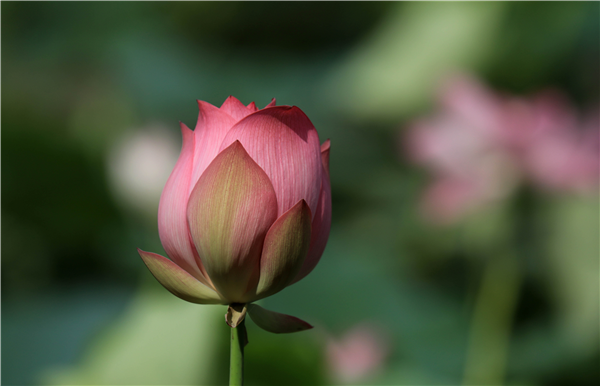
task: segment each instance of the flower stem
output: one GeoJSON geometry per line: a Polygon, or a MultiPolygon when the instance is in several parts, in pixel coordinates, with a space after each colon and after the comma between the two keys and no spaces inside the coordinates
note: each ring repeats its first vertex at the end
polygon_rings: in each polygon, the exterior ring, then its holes
{"type": "Polygon", "coordinates": [[[231,340],[230,363],[230,373],[229,384],[232,385],[239,386],[243,385],[243,369],[244,351],[244,347],[247,342],[246,330],[245,325],[245,320],[242,320],[237,327],[231,329],[231,340]]]}
{"type": "Polygon", "coordinates": [[[514,255],[508,254],[496,256],[488,261],[476,301],[473,315],[468,347],[464,377],[464,385],[470,385],[475,384],[502,385],[504,381],[512,326],[522,280],[519,263],[514,255]]]}

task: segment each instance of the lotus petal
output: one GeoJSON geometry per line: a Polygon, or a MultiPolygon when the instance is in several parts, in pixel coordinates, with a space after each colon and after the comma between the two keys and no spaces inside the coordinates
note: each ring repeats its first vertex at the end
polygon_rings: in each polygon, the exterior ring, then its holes
{"type": "Polygon", "coordinates": [[[138,249],[139,254],[146,265],[153,275],[165,288],[178,297],[189,302],[201,304],[225,304],[224,300],[214,290],[203,284],[187,272],[172,261],[160,255],[138,249]]]}
{"type": "Polygon", "coordinates": [[[318,135],[314,127],[306,115],[298,107],[282,106],[277,106],[264,109],[249,115],[234,126],[226,136],[221,146],[223,150],[238,139],[250,156],[265,172],[272,183],[277,196],[278,216],[282,215],[299,201],[303,199],[308,203],[312,214],[316,213],[321,187],[322,162],[318,135]]]}
{"type": "Polygon", "coordinates": [[[182,149],[178,160],[164,188],[160,199],[158,213],[158,229],[161,242],[168,256],[180,267],[205,284],[210,286],[209,280],[205,277],[205,273],[189,234],[186,215],[189,192],[191,183],[194,149],[194,133],[184,124],[180,122],[183,140],[182,149]]]}
{"type": "Polygon", "coordinates": [[[240,143],[236,141],[217,156],[200,178],[189,199],[187,215],[191,235],[205,268],[215,287],[229,302],[245,303],[252,299],[258,283],[260,268],[260,257],[265,236],[270,227],[277,218],[277,203],[274,190],[266,174],[251,158],[240,143]]]}
{"type": "Polygon", "coordinates": [[[253,321],[261,328],[269,332],[276,333],[292,333],[312,329],[312,326],[298,318],[291,316],[267,310],[255,304],[249,304],[247,307],[247,311],[253,321]]]}
{"type": "Polygon", "coordinates": [[[266,108],[272,107],[276,106],[276,98],[272,98],[271,102],[264,107],[266,108]]]}
{"type": "Polygon", "coordinates": [[[256,106],[255,102],[252,102],[246,107],[252,111],[250,112],[253,112],[258,111],[258,107],[256,106]]]}
{"type": "Polygon", "coordinates": [[[236,98],[230,95],[225,101],[220,108],[220,110],[225,112],[231,116],[237,121],[241,120],[246,116],[255,111],[250,106],[246,106],[236,98]]]}
{"type": "Polygon", "coordinates": [[[330,141],[326,140],[321,147],[322,151],[323,172],[322,179],[322,187],[317,212],[313,218],[312,229],[311,243],[308,254],[300,271],[294,280],[294,283],[300,280],[310,273],[317,265],[323,253],[327,243],[330,231],[332,211],[331,196],[331,189],[329,173],[329,163],[330,141]]]}
{"type": "Polygon", "coordinates": [[[280,291],[292,282],[299,272],[303,264],[309,249],[311,237],[311,213],[306,201],[302,200],[276,220],[269,230],[265,238],[260,264],[260,278],[257,290],[257,299],[269,296],[280,291]]]}
{"type": "Polygon", "coordinates": [[[224,138],[227,133],[237,121],[237,120],[226,112],[204,101],[198,101],[199,109],[199,117],[194,131],[195,143],[192,178],[191,179],[192,183],[189,189],[188,194],[189,194],[204,171],[217,155],[220,151],[220,146],[224,138]]]}

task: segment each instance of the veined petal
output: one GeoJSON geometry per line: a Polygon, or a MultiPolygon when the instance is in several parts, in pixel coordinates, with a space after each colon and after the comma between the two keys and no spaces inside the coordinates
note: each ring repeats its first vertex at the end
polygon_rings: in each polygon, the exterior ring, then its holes
{"type": "Polygon", "coordinates": [[[146,265],[153,275],[165,288],[178,297],[189,302],[201,304],[226,304],[215,291],[203,284],[179,266],[170,260],[160,255],[138,249],[139,254],[146,265]]]}
{"type": "Polygon", "coordinates": [[[180,267],[187,271],[197,279],[210,286],[209,281],[205,278],[202,264],[197,257],[195,248],[189,235],[186,213],[191,182],[194,151],[194,133],[182,123],[180,123],[183,140],[182,149],[178,160],[162,192],[159,204],[158,215],[158,229],[161,242],[168,256],[180,267]]]}
{"type": "Polygon", "coordinates": [[[230,95],[225,101],[220,108],[220,110],[225,112],[231,116],[237,121],[241,120],[246,116],[255,111],[250,106],[246,106],[236,98],[230,95]]]}
{"type": "Polygon", "coordinates": [[[256,300],[269,296],[280,291],[290,284],[297,275],[305,260],[311,240],[311,213],[306,201],[302,200],[294,206],[275,221],[266,235],[260,263],[260,279],[258,284],[256,300]]]}
{"type": "Polygon", "coordinates": [[[316,213],[321,186],[322,162],[318,135],[314,127],[306,115],[298,107],[282,106],[277,106],[264,109],[249,115],[234,126],[226,136],[220,148],[225,148],[237,140],[241,142],[243,146],[257,164],[265,171],[272,183],[277,196],[278,210],[279,217],[303,198],[308,204],[312,213],[316,213]]]}
{"type": "Polygon", "coordinates": [[[260,256],[266,233],[276,219],[277,207],[275,192],[266,174],[251,158],[240,143],[236,141],[217,156],[200,178],[190,197],[187,213],[191,236],[215,288],[230,302],[245,303],[254,296],[259,277],[260,256]]]}
{"type": "Polygon", "coordinates": [[[255,304],[249,304],[247,307],[247,311],[253,321],[261,328],[269,332],[276,333],[291,333],[311,329],[314,327],[298,318],[291,316],[267,310],[255,304]]]}
{"type": "Polygon", "coordinates": [[[330,143],[328,139],[321,147],[322,151],[323,172],[322,179],[322,187],[317,212],[313,218],[312,227],[311,244],[306,258],[302,267],[293,282],[294,283],[300,280],[310,273],[317,265],[325,249],[328,239],[330,231],[332,211],[331,196],[331,189],[329,173],[329,161],[330,143]]]}
{"type": "Polygon", "coordinates": [[[189,194],[204,171],[217,155],[220,150],[220,146],[226,134],[237,121],[237,120],[226,112],[204,101],[198,101],[199,109],[199,115],[196,127],[194,131],[195,143],[193,169],[191,180],[191,185],[188,191],[189,194]]]}

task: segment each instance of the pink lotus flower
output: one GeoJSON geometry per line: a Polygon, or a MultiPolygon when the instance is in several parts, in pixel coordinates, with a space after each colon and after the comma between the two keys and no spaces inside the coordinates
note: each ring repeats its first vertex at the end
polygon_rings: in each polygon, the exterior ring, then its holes
{"type": "Polygon", "coordinates": [[[438,223],[453,223],[482,208],[509,197],[519,185],[527,181],[542,189],[563,192],[593,193],[597,190],[600,170],[598,145],[600,136],[597,111],[587,120],[578,119],[577,113],[560,93],[553,91],[545,91],[527,98],[502,95],[489,89],[474,78],[464,75],[449,78],[440,91],[438,99],[440,107],[432,116],[421,118],[411,123],[406,136],[406,151],[414,161],[428,167],[434,176],[434,180],[423,197],[423,208],[426,216],[438,223]]]}
{"type": "MultiPolygon", "coordinates": [[[[324,250],[328,238],[331,220],[331,195],[328,166],[330,141],[320,145],[317,132],[308,117],[296,106],[275,106],[275,100],[260,111],[253,102],[246,106],[231,95],[220,108],[199,100],[200,115],[194,132],[181,123],[183,142],[181,153],[162,193],[158,214],[160,240],[170,260],[157,254],[139,250],[142,259],[159,282],[172,293],[185,300],[201,304],[245,304],[274,294],[305,277],[317,264],[324,250]]],[[[261,308],[255,305],[250,311],[261,308]]]]}

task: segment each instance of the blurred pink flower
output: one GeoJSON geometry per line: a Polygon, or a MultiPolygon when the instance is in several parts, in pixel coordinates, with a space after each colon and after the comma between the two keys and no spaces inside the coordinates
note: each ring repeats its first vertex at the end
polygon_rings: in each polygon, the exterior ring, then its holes
{"type": "Polygon", "coordinates": [[[434,173],[434,181],[423,196],[423,210],[428,217],[439,223],[451,223],[480,208],[510,195],[522,180],[527,179],[539,187],[560,191],[590,192],[597,189],[599,176],[599,148],[600,132],[597,112],[583,123],[579,121],[576,113],[562,95],[554,91],[546,91],[528,99],[499,95],[488,89],[476,80],[464,75],[449,78],[440,89],[438,97],[440,108],[433,116],[418,119],[410,125],[405,140],[406,152],[413,161],[429,168],[434,173]]]}
{"type": "Polygon", "coordinates": [[[590,194],[597,190],[600,171],[599,147],[600,143],[600,132],[599,111],[595,111],[587,116],[580,128],[574,125],[567,130],[560,130],[556,127],[537,137],[535,146],[530,146],[529,151],[524,155],[526,168],[534,181],[541,186],[551,189],[567,191],[574,191],[585,194],[590,194]]]}
{"type": "Polygon", "coordinates": [[[376,327],[368,324],[360,324],[346,332],[339,340],[328,339],[326,356],[329,369],[334,381],[346,384],[359,382],[373,375],[381,368],[389,350],[388,346],[385,342],[384,338],[376,327]]]}

